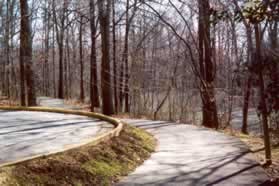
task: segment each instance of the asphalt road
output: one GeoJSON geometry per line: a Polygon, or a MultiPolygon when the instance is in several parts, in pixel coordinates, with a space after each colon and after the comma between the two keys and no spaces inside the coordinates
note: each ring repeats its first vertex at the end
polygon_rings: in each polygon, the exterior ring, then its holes
{"type": "MultiPolygon", "coordinates": [[[[199,186],[206,185],[239,186],[243,185],[252,186],[261,184],[268,179],[264,171],[253,158],[246,145],[235,138],[227,136],[217,132],[189,125],[158,121],[140,120],[124,120],[127,122],[138,127],[145,129],[152,133],[158,141],[158,145],[154,154],[131,174],[122,180],[117,186],[152,185],[182,185],[180,186],[195,185],[199,186]]],[[[3,163],[34,155],[47,153],[51,151],[60,150],[70,145],[76,144],[105,130],[109,130],[111,126],[102,122],[79,116],[50,113],[30,112],[14,112],[0,111],[0,164],[3,163]]],[[[63,101],[46,98],[42,98],[40,102],[44,106],[68,108],[63,101]]]]}
{"type": "MultiPolygon", "coordinates": [[[[258,117],[256,109],[252,108],[250,108],[248,114],[248,125],[247,127],[249,134],[253,135],[257,135],[258,136],[263,135],[262,123],[260,121],[259,117],[258,117]]],[[[232,128],[236,130],[241,131],[242,126],[242,122],[243,116],[242,109],[240,108],[236,108],[232,113],[232,119],[231,124],[232,128]]]]}
{"type": "MultiPolygon", "coordinates": [[[[105,122],[96,119],[92,119],[84,116],[69,115],[53,113],[39,112],[15,111],[0,111],[0,164],[8,163],[16,161],[34,156],[46,154],[63,150],[63,149],[67,148],[88,142],[97,135],[112,129],[113,126],[105,122]]],[[[53,104],[57,102],[52,99],[53,104]]]]}
{"type": "Polygon", "coordinates": [[[227,136],[217,132],[189,125],[166,122],[142,120],[126,120],[126,122],[147,130],[153,134],[159,142],[155,153],[143,165],[139,167],[131,174],[120,182],[117,186],[152,185],[158,185],[163,186],[167,185],[196,186],[210,185],[231,186],[240,186],[244,185],[251,186],[255,186],[265,182],[268,178],[264,171],[254,159],[247,146],[235,138],[227,136]]]}
{"type": "MultiPolygon", "coordinates": [[[[120,182],[117,186],[151,185],[170,186],[175,185],[188,186],[186,185],[195,186],[211,185],[230,186],[254,186],[259,185],[269,179],[264,171],[254,159],[247,146],[239,140],[230,136],[226,136],[218,132],[189,125],[161,121],[139,120],[129,119],[124,121],[147,130],[153,134],[158,141],[158,145],[155,152],[143,165],[139,167],[131,174],[120,182]]],[[[257,120],[256,112],[249,112],[249,126],[250,131],[258,132],[255,128],[257,120]]],[[[63,103],[57,104],[60,101],[47,98],[43,98],[43,103],[49,106],[54,106],[63,107],[63,103]]],[[[233,112],[233,127],[240,126],[242,116],[240,112],[233,112]]]]}

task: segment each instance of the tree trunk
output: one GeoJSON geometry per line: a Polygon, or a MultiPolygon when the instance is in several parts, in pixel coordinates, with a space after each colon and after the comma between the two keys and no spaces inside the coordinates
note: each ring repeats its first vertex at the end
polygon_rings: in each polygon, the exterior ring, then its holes
{"type": "Polygon", "coordinates": [[[55,46],[55,30],[53,26],[53,31],[52,38],[53,36],[52,47],[52,71],[53,75],[52,73],[53,78],[52,76],[53,80],[52,78],[53,82],[53,96],[55,97],[57,96],[56,85],[56,74],[55,59],[55,53],[56,55],[55,46]]]}
{"type": "Polygon", "coordinates": [[[64,33],[66,28],[65,27],[66,14],[68,3],[68,1],[66,0],[63,1],[63,6],[61,15],[59,24],[58,21],[58,19],[56,13],[55,5],[55,1],[53,0],[53,8],[52,6],[53,11],[54,23],[55,24],[56,36],[58,46],[59,64],[58,70],[59,74],[58,79],[58,98],[63,99],[64,99],[64,70],[63,66],[64,42],[64,33]]]}
{"type": "Polygon", "coordinates": [[[49,38],[50,20],[50,16],[48,12],[49,4],[48,6],[47,1],[45,1],[46,5],[44,14],[45,18],[45,24],[46,22],[45,29],[45,52],[44,56],[45,74],[44,81],[45,87],[44,94],[47,96],[51,95],[49,93],[49,75],[49,38]]]}
{"type": "Polygon", "coordinates": [[[27,90],[27,100],[28,106],[34,106],[36,105],[35,84],[34,75],[32,67],[32,46],[31,29],[30,16],[28,8],[28,4],[27,0],[20,0],[21,20],[20,42],[20,59],[21,63],[25,63],[26,66],[25,70],[25,74],[27,90]]]}
{"type": "Polygon", "coordinates": [[[5,37],[5,50],[6,64],[7,70],[6,68],[5,80],[6,86],[4,90],[6,96],[10,99],[10,70],[11,72],[10,65],[10,24],[12,24],[11,21],[10,9],[10,0],[7,0],[6,5],[6,10],[7,8],[6,14],[5,37]]]}
{"type": "Polygon", "coordinates": [[[129,78],[129,73],[128,60],[129,40],[129,30],[130,26],[129,15],[129,0],[127,0],[126,5],[126,25],[124,47],[123,56],[123,60],[125,68],[124,87],[124,96],[125,108],[125,112],[130,112],[129,103],[129,84],[128,86],[129,78]]]}
{"type": "Polygon", "coordinates": [[[257,24],[254,25],[255,31],[256,48],[257,70],[259,78],[260,99],[260,109],[262,116],[262,120],[264,135],[265,152],[266,160],[266,164],[269,165],[272,163],[271,157],[271,153],[270,138],[269,134],[268,117],[267,106],[265,98],[265,86],[263,76],[263,69],[264,65],[262,61],[261,48],[261,41],[260,36],[259,25],[257,24]]]}
{"type": "Polygon", "coordinates": [[[83,78],[84,72],[83,55],[83,48],[82,44],[83,40],[83,17],[81,14],[80,18],[80,22],[79,35],[79,46],[80,44],[79,48],[80,62],[80,101],[83,102],[84,102],[84,83],[83,78]]]}
{"type": "Polygon", "coordinates": [[[241,128],[242,133],[247,134],[248,134],[248,115],[249,105],[250,93],[252,81],[252,80],[250,73],[246,83],[244,98],[243,113],[243,117],[242,130],[241,128]]]}
{"type": "Polygon", "coordinates": [[[210,8],[208,0],[199,0],[199,36],[203,36],[199,38],[200,52],[199,50],[200,67],[201,89],[201,95],[203,106],[203,118],[202,125],[211,128],[218,128],[218,119],[216,102],[215,98],[214,85],[214,64],[212,60],[212,50],[210,41],[210,8]]]}
{"type": "Polygon", "coordinates": [[[101,76],[102,93],[103,109],[103,114],[110,115],[114,114],[113,104],[112,97],[111,76],[110,75],[111,71],[110,70],[110,20],[111,4],[111,0],[105,0],[107,1],[102,0],[98,0],[99,16],[100,27],[102,40],[102,62],[101,67],[102,65],[101,76]]]}
{"type": "Polygon", "coordinates": [[[61,44],[61,42],[58,42],[58,47],[59,63],[59,67],[58,71],[59,69],[58,84],[58,98],[60,99],[64,99],[64,90],[63,85],[64,87],[63,74],[63,40],[61,44]]]}
{"type": "Polygon", "coordinates": [[[116,52],[116,31],[115,12],[115,0],[113,0],[112,6],[113,16],[113,26],[112,30],[113,42],[113,70],[114,92],[114,105],[115,111],[117,114],[118,110],[118,92],[118,81],[117,83],[118,76],[117,69],[116,52]]]}
{"type": "Polygon", "coordinates": [[[96,44],[96,30],[97,32],[96,26],[95,7],[95,0],[90,0],[90,19],[91,37],[91,43],[92,41],[91,48],[90,69],[90,95],[91,105],[91,109],[92,113],[94,111],[94,107],[99,107],[100,105],[98,88],[97,81],[97,68],[96,61],[97,63],[96,44]]]}

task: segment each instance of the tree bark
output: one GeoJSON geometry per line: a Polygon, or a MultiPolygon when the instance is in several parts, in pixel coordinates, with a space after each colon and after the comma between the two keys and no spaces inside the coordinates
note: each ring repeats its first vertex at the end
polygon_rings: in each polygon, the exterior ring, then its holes
{"type": "Polygon", "coordinates": [[[47,1],[45,1],[46,5],[44,12],[46,26],[45,24],[45,39],[44,43],[45,47],[44,53],[45,51],[44,58],[45,73],[44,82],[44,93],[47,97],[48,96],[50,95],[49,90],[50,79],[49,74],[49,40],[50,22],[50,16],[48,12],[49,5],[47,1]]]}
{"type": "Polygon", "coordinates": [[[199,0],[199,51],[200,70],[201,86],[201,95],[203,106],[202,110],[203,112],[203,118],[202,125],[211,128],[218,128],[218,117],[214,88],[214,81],[215,77],[214,70],[214,64],[212,60],[212,50],[210,40],[211,42],[210,35],[210,6],[208,0],[199,0]]]}
{"type": "Polygon", "coordinates": [[[116,24],[115,17],[116,15],[115,10],[115,0],[113,0],[112,6],[113,16],[113,26],[112,30],[113,44],[113,70],[114,92],[114,105],[115,111],[117,114],[118,110],[118,101],[119,103],[118,94],[118,75],[117,70],[116,47],[116,24]]]}
{"type": "Polygon", "coordinates": [[[265,87],[263,75],[263,69],[264,65],[262,60],[261,47],[261,40],[260,35],[259,26],[260,25],[256,24],[254,26],[255,31],[256,49],[257,64],[256,70],[258,74],[259,81],[260,97],[260,109],[262,116],[262,121],[264,134],[265,154],[266,160],[266,164],[268,165],[272,164],[271,153],[270,138],[269,134],[268,117],[267,106],[265,98],[265,87]]]}
{"type": "MultiPolygon", "coordinates": [[[[248,114],[249,106],[250,92],[252,81],[252,75],[250,71],[249,70],[246,85],[244,97],[243,114],[243,118],[242,131],[244,134],[248,134],[248,114]]],[[[251,27],[248,22],[247,24],[245,21],[246,32],[247,40],[248,53],[247,54],[247,61],[248,69],[251,67],[253,51],[253,47],[252,32],[251,27]]]]}
{"type": "Polygon", "coordinates": [[[85,95],[84,94],[84,83],[83,78],[84,72],[83,55],[83,45],[82,47],[83,43],[82,44],[83,40],[83,15],[80,16],[80,20],[79,37],[79,46],[80,44],[79,48],[80,62],[80,101],[83,102],[84,102],[85,95]]]}
{"type": "Polygon", "coordinates": [[[32,46],[31,29],[30,16],[29,11],[28,4],[27,0],[20,0],[21,20],[20,42],[20,60],[22,64],[25,63],[25,74],[27,90],[27,102],[28,106],[35,106],[36,104],[35,83],[34,75],[32,67],[32,46]]]}
{"type": "Polygon", "coordinates": [[[52,45],[52,78],[53,82],[52,80],[53,86],[53,96],[56,97],[57,97],[56,84],[56,74],[55,59],[56,52],[55,49],[55,29],[53,26],[52,40],[53,38],[52,45]]]}
{"type": "Polygon", "coordinates": [[[129,103],[129,84],[128,86],[129,78],[129,71],[128,62],[129,54],[128,56],[129,44],[129,32],[130,28],[129,13],[129,0],[127,0],[126,5],[126,21],[125,38],[124,44],[123,59],[125,72],[124,85],[124,95],[125,111],[126,113],[130,112],[129,103]]]}
{"type": "Polygon", "coordinates": [[[59,74],[58,79],[58,98],[63,99],[64,99],[64,81],[63,77],[64,73],[63,63],[64,45],[64,36],[65,28],[66,12],[68,4],[68,1],[66,0],[63,1],[62,14],[60,18],[60,24],[58,23],[58,19],[56,13],[55,5],[55,1],[53,0],[53,14],[55,27],[56,33],[56,37],[58,46],[59,64],[58,70],[59,74]]]}
{"type": "Polygon", "coordinates": [[[110,22],[111,4],[111,0],[98,0],[99,16],[99,20],[101,33],[102,41],[102,62],[101,67],[102,65],[101,74],[102,95],[103,107],[103,114],[110,115],[114,114],[113,104],[112,97],[111,76],[110,75],[111,72],[110,67],[110,22]]]}
{"type": "Polygon", "coordinates": [[[250,93],[252,81],[252,78],[250,74],[249,73],[249,77],[247,78],[244,96],[243,114],[243,121],[242,125],[241,132],[245,134],[248,134],[248,115],[249,105],[250,93]]]}
{"type": "Polygon", "coordinates": [[[90,0],[90,19],[91,37],[91,49],[90,68],[90,95],[91,105],[91,109],[92,113],[94,111],[94,107],[99,107],[100,105],[98,88],[97,81],[97,68],[96,61],[97,63],[96,42],[96,31],[97,33],[96,25],[95,6],[95,0],[90,0]]]}

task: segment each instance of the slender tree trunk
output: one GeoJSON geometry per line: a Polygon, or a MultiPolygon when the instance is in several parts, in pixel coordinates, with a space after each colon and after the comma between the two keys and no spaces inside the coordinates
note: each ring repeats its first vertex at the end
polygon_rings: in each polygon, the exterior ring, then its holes
{"type": "Polygon", "coordinates": [[[100,105],[98,88],[97,81],[97,68],[96,61],[97,63],[96,42],[96,30],[97,32],[96,25],[95,6],[95,0],[90,0],[90,19],[91,37],[91,49],[90,68],[90,95],[91,105],[91,109],[92,113],[94,111],[94,107],[99,107],[100,105]]]}
{"type": "Polygon", "coordinates": [[[125,72],[124,87],[124,96],[125,108],[125,112],[130,112],[129,103],[129,84],[128,86],[129,80],[129,69],[128,62],[129,54],[128,56],[129,44],[129,32],[130,28],[129,13],[129,0],[127,0],[126,5],[126,25],[124,47],[123,55],[124,59],[123,58],[125,72]]]}
{"type": "Polygon", "coordinates": [[[241,128],[242,133],[247,134],[248,134],[248,115],[249,105],[250,93],[252,81],[252,78],[249,73],[249,77],[247,79],[245,90],[244,98],[243,113],[243,117],[242,130],[241,128]]]}
{"type": "Polygon", "coordinates": [[[116,36],[116,31],[115,10],[115,0],[113,0],[112,6],[113,16],[113,26],[112,30],[113,44],[113,73],[114,89],[114,104],[116,114],[118,111],[118,93],[118,81],[117,83],[118,76],[117,69],[116,52],[116,43],[117,45],[116,36]]]}
{"type": "Polygon", "coordinates": [[[65,43],[66,44],[65,57],[65,79],[64,77],[65,85],[65,96],[67,100],[71,95],[71,91],[69,87],[70,87],[69,80],[71,75],[70,72],[70,67],[71,69],[70,65],[71,63],[70,54],[69,37],[69,32],[67,29],[66,33],[67,37],[66,35],[66,39],[65,43]]]}
{"type": "Polygon", "coordinates": [[[53,80],[53,96],[55,97],[57,96],[56,85],[56,74],[55,59],[55,53],[56,55],[55,46],[55,38],[54,40],[55,36],[55,30],[53,26],[52,38],[53,36],[52,47],[52,71],[53,75],[52,73],[53,78],[52,76],[53,80]]]}
{"type": "Polygon", "coordinates": [[[26,67],[25,71],[25,75],[27,88],[27,100],[28,106],[35,106],[36,104],[35,83],[34,75],[32,67],[32,46],[31,29],[30,16],[28,8],[28,4],[27,0],[20,0],[21,20],[20,42],[20,59],[21,63],[25,63],[26,67]]]}
{"type": "MultiPolygon", "coordinates": [[[[44,56],[45,72],[45,90],[44,94],[47,96],[49,96],[49,77],[50,79],[49,74],[49,36],[50,20],[50,16],[47,9],[49,8],[49,5],[46,5],[45,10],[45,24],[46,22],[45,31],[45,52],[44,56]]],[[[48,2],[46,1],[45,1],[46,3],[48,2]]]]}
{"type": "Polygon", "coordinates": [[[58,46],[59,64],[58,70],[59,74],[58,79],[58,98],[63,99],[64,99],[64,70],[63,66],[64,48],[64,34],[66,27],[65,29],[66,14],[68,3],[68,2],[69,1],[65,0],[63,2],[62,14],[60,18],[60,22],[58,24],[58,19],[56,13],[55,5],[55,1],[53,0],[53,8],[52,6],[53,11],[54,23],[55,24],[56,36],[58,46]]]}
{"type": "Polygon", "coordinates": [[[5,50],[6,64],[7,70],[6,68],[5,81],[6,85],[5,90],[5,95],[10,99],[10,66],[10,24],[12,24],[11,21],[10,9],[10,0],[7,0],[6,5],[6,10],[7,8],[6,15],[6,23],[5,28],[6,26],[5,33],[5,50]]]}
{"type": "Polygon", "coordinates": [[[124,91],[123,87],[124,83],[123,84],[124,76],[124,68],[123,61],[120,61],[120,70],[119,85],[119,107],[118,111],[122,112],[123,111],[122,107],[123,109],[123,99],[124,91]]]}
{"type": "Polygon", "coordinates": [[[59,42],[61,43],[58,43],[58,48],[59,62],[59,66],[58,71],[59,69],[58,84],[58,98],[63,99],[64,99],[64,87],[63,89],[64,84],[63,77],[63,43],[59,42]]]}
{"type": "Polygon", "coordinates": [[[107,1],[102,0],[98,0],[99,14],[99,18],[100,26],[102,41],[102,63],[101,78],[102,92],[103,110],[103,114],[110,115],[114,114],[113,104],[112,97],[112,92],[111,81],[110,72],[111,74],[110,65],[110,27],[109,29],[110,23],[111,4],[111,0],[105,0],[107,1]]]}
{"type": "MultiPolygon", "coordinates": [[[[1,85],[0,89],[1,87],[0,92],[0,96],[4,95],[3,94],[4,86],[4,76],[3,78],[4,71],[4,67],[5,69],[4,64],[1,60],[0,71],[0,83],[1,83],[0,87],[1,85]]],[[[4,16],[3,15],[3,8],[4,4],[3,2],[1,3],[0,1],[0,17],[4,16]]],[[[0,24],[4,25],[4,20],[2,19],[0,23],[0,24]]]]}
{"type": "MultiPolygon", "coordinates": [[[[22,106],[26,106],[26,101],[25,86],[25,66],[23,56],[22,56],[19,61],[20,63],[20,105],[22,106]]],[[[22,55],[23,55],[23,52],[25,51],[22,51],[22,55]]],[[[24,36],[22,33],[22,37],[24,36]]],[[[23,20],[20,21],[23,22],[23,20]]],[[[21,49],[23,50],[25,49],[21,49]]]]}
{"type": "Polygon", "coordinates": [[[63,60],[63,80],[64,84],[63,82],[64,87],[63,85],[64,91],[63,89],[64,95],[64,99],[67,99],[68,97],[68,91],[67,82],[68,76],[67,72],[68,68],[68,61],[69,59],[67,57],[67,40],[69,39],[65,38],[65,46],[64,44],[65,48],[63,50],[63,54],[64,52],[63,57],[64,55],[63,60]]]}
{"type": "Polygon", "coordinates": [[[85,95],[84,94],[84,83],[83,78],[84,72],[83,55],[83,45],[82,47],[83,43],[82,44],[83,40],[83,17],[81,14],[80,18],[80,22],[79,35],[79,46],[80,44],[79,48],[80,62],[80,101],[83,102],[84,102],[85,95]]]}
{"type": "MultiPolygon", "coordinates": [[[[69,29],[66,29],[65,34],[66,34],[65,41],[64,58],[64,98],[68,99],[69,97],[69,87],[68,85],[69,73],[68,73],[70,61],[69,52],[69,29]]],[[[66,25],[68,25],[70,21],[69,18],[69,16],[66,16],[65,19],[66,25]]]]}
{"type": "MultiPolygon", "coordinates": [[[[11,92],[11,98],[16,98],[18,97],[17,94],[18,93],[16,85],[17,85],[17,75],[13,57],[12,56],[10,60],[11,68],[11,72],[10,70],[11,76],[11,83],[12,87],[11,92]]],[[[10,27],[11,32],[10,41],[10,48],[11,54],[14,50],[14,48],[13,39],[15,35],[16,30],[15,29],[15,24],[11,24],[10,27]]],[[[16,0],[12,0],[11,6],[10,7],[11,21],[9,22],[13,23],[15,20],[15,14],[14,12],[16,4],[16,0]]]]}
{"type": "Polygon", "coordinates": [[[265,152],[266,160],[266,164],[269,165],[272,163],[270,140],[269,131],[268,121],[268,117],[267,106],[265,98],[265,86],[263,76],[263,69],[264,65],[262,60],[261,49],[261,40],[260,36],[259,25],[257,24],[254,25],[255,30],[256,48],[257,65],[258,69],[257,68],[259,79],[260,99],[260,108],[262,116],[262,120],[264,135],[265,152]]]}
{"type": "MultiPolygon", "coordinates": [[[[248,134],[248,115],[249,105],[250,95],[252,80],[252,76],[251,72],[248,72],[248,79],[247,77],[245,92],[244,97],[243,114],[242,132],[245,134],[248,134]]],[[[246,32],[248,49],[247,60],[248,68],[250,68],[252,64],[253,47],[252,32],[251,26],[247,23],[245,21],[246,32]]]]}

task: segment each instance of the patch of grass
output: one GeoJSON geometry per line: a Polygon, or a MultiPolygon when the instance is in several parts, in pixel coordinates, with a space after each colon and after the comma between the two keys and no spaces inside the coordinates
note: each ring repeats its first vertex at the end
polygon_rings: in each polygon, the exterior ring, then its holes
{"type": "Polygon", "coordinates": [[[91,144],[64,152],[41,158],[28,161],[23,163],[8,167],[0,168],[0,186],[12,186],[16,185],[20,186],[45,185],[57,185],[61,186],[66,185],[80,186],[87,185],[96,185],[100,186],[107,185],[112,185],[118,181],[122,176],[126,176],[145,160],[147,159],[154,150],[156,142],[153,136],[143,130],[127,125],[125,125],[119,137],[112,138],[111,140],[95,145],[91,144]]]}

